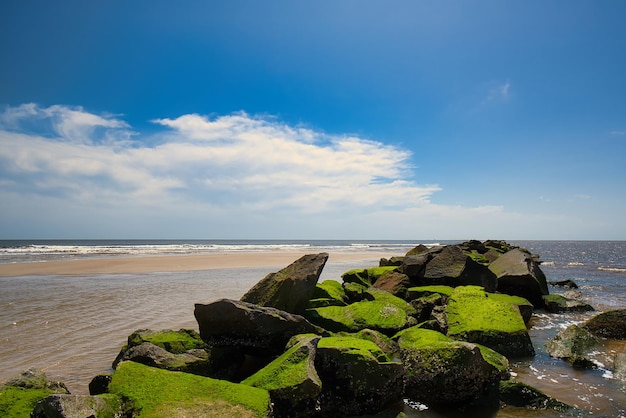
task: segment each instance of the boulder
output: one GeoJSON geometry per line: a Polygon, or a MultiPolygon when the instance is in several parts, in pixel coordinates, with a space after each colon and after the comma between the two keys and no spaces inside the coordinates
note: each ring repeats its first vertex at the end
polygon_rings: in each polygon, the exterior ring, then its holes
{"type": "Polygon", "coordinates": [[[549,295],[543,295],[544,304],[547,311],[552,313],[573,312],[583,312],[592,311],[595,309],[593,307],[583,301],[575,299],[569,299],[561,295],[555,294],[549,295]]]}
{"type": "Polygon", "coordinates": [[[364,300],[345,306],[333,306],[309,309],[305,316],[311,322],[332,332],[357,332],[364,329],[375,330],[387,335],[392,335],[402,329],[415,324],[415,319],[410,316],[415,313],[415,309],[405,301],[386,292],[374,289],[370,289],[365,292],[372,300],[364,300]]]}
{"type": "Polygon", "coordinates": [[[407,289],[411,286],[408,276],[405,275],[396,271],[389,271],[382,274],[376,281],[373,286],[374,288],[382,290],[388,292],[393,295],[400,298],[406,298],[407,294],[407,289]]]}
{"type": "Polygon", "coordinates": [[[393,256],[388,259],[382,257],[379,261],[379,265],[380,267],[393,266],[397,267],[403,264],[404,256],[393,256]]]}
{"type": "Polygon", "coordinates": [[[315,369],[314,362],[317,344],[320,338],[319,336],[308,336],[301,338],[283,354],[259,371],[240,383],[268,390],[274,406],[273,410],[275,418],[286,417],[308,417],[314,414],[318,405],[317,401],[322,389],[322,383],[315,369]]]}
{"type": "Polygon", "coordinates": [[[508,360],[503,356],[488,348],[465,342],[455,341],[435,331],[413,327],[400,332],[394,337],[398,342],[403,362],[406,369],[405,388],[405,396],[412,400],[424,403],[428,405],[459,404],[475,401],[491,394],[500,380],[509,378],[508,360]]]}
{"type": "Polygon", "coordinates": [[[124,351],[122,355],[118,357],[113,365],[114,369],[121,361],[132,361],[150,366],[173,371],[181,371],[199,374],[205,374],[210,375],[211,366],[209,353],[203,349],[192,350],[179,354],[172,353],[147,341],[137,346],[134,346],[124,351]]]}
{"type": "Polygon", "coordinates": [[[534,307],[529,301],[522,297],[496,293],[489,293],[488,297],[493,300],[507,303],[516,306],[521,314],[525,324],[528,326],[532,317],[534,307]]]}
{"type": "Polygon", "coordinates": [[[572,325],[560,332],[551,340],[546,345],[547,352],[551,357],[560,358],[565,360],[576,367],[587,368],[596,368],[595,364],[587,356],[599,342],[597,338],[593,336],[590,332],[576,325],[572,325]]]}
{"type": "Polygon", "coordinates": [[[466,341],[484,345],[508,357],[522,357],[534,355],[534,349],[522,316],[518,308],[510,303],[499,301],[481,288],[477,286],[465,286],[456,288],[450,297],[445,311],[447,318],[447,335],[453,339],[466,341]]]}
{"type": "Polygon", "coordinates": [[[626,339],[626,309],[621,309],[619,310],[615,310],[604,312],[595,316],[584,323],[582,327],[594,335],[605,338],[614,339],[626,339]]]}
{"type": "Polygon", "coordinates": [[[266,417],[271,414],[270,398],[267,390],[186,373],[163,370],[133,362],[123,362],[118,365],[108,389],[110,393],[125,399],[122,416],[142,416],[165,417],[235,416],[266,417]]]}
{"type": "Polygon", "coordinates": [[[475,285],[482,286],[488,291],[495,291],[497,283],[496,277],[486,266],[475,261],[457,245],[451,245],[446,247],[430,261],[426,265],[423,278],[420,284],[425,285],[437,284],[450,286],[475,285]]]}
{"type": "Polygon", "coordinates": [[[437,307],[444,307],[447,303],[447,298],[439,294],[435,293],[428,296],[424,296],[417,299],[410,300],[411,306],[416,310],[416,314],[413,315],[419,323],[433,319],[432,316],[433,310],[437,307]]]}
{"type": "Polygon", "coordinates": [[[342,285],[348,302],[351,303],[357,302],[365,300],[372,300],[374,299],[372,295],[368,293],[368,287],[362,284],[353,282],[344,282],[342,285]]]}
{"type": "Polygon", "coordinates": [[[392,401],[400,401],[402,394],[404,368],[402,363],[391,361],[380,348],[370,341],[352,337],[329,337],[319,340],[315,362],[315,366],[322,383],[322,393],[320,397],[320,416],[336,416],[374,414],[381,410],[392,401]]]}
{"type": "Polygon", "coordinates": [[[549,294],[546,278],[539,266],[539,262],[534,259],[531,254],[520,249],[516,248],[504,254],[490,264],[488,268],[497,276],[497,292],[523,297],[533,304],[537,308],[543,307],[543,300],[542,296],[549,294]]]}
{"type": "Polygon", "coordinates": [[[325,335],[326,331],[308,322],[304,317],[269,307],[263,307],[244,302],[227,299],[222,299],[209,304],[195,304],[194,314],[199,326],[200,336],[210,347],[229,347],[241,349],[244,353],[256,355],[277,355],[282,353],[286,343],[295,335],[306,333],[325,335]]]}
{"type": "MultiPolygon", "coordinates": [[[[499,382],[499,393],[501,404],[517,407],[524,407],[531,410],[554,410],[560,412],[575,412],[573,407],[546,395],[539,390],[531,386],[521,382],[512,380],[508,380],[499,382]]],[[[584,413],[580,415],[574,413],[570,416],[579,416],[588,415],[588,413],[584,413]]]]}
{"type": "Polygon", "coordinates": [[[308,307],[308,303],[312,296],[321,273],[329,255],[325,253],[305,255],[288,266],[277,272],[269,274],[242,296],[241,301],[267,307],[271,307],[295,314],[302,314],[308,307]]]}
{"type": "Polygon", "coordinates": [[[0,416],[5,417],[28,417],[31,412],[37,403],[48,396],[54,394],[70,394],[67,388],[62,382],[52,382],[48,380],[44,372],[38,369],[30,368],[18,375],[9,379],[0,386],[0,416]]]}
{"type": "Polygon", "coordinates": [[[420,244],[410,250],[404,255],[407,256],[411,256],[420,254],[425,252],[429,250],[430,249],[426,246],[422,244],[420,244]]]}
{"type": "Polygon", "coordinates": [[[372,285],[385,273],[391,271],[393,271],[397,268],[394,266],[386,266],[382,267],[374,267],[362,269],[356,269],[350,270],[346,272],[341,276],[344,283],[356,283],[368,287],[372,285]]]}
{"type": "Polygon", "coordinates": [[[308,308],[313,308],[329,306],[346,306],[347,295],[341,283],[335,280],[325,280],[324,282],[318,283],[308,304],[308,308]]]}
{"type": "Polygon", "coordinates": [[[573,289],[577,289],[578,285],[572,280],[570,279],[566,279],[568,280],[554,281],[549,281],[548,283],[553,286],[559,287],[563,287],[573,289]]]}
{"type": "Polygon", "coordinates": [[[433,258],[435,254],[430,252],[420,254],[408,255],[404,257],[402,264],[398,267],[398,271],[407,276],[410,280],[412,285],[417,285],[424,282],[423,278],[427,263],[433,258]]]}
{"type": "Polygon", "coordinates": [[[98,395],[108,393],[108,387],[111,381],[112,376],[107,374],[108,375],[98,375],[93,378],[90,382],[88,386],[90,395],[98,395]]]}
{"type": "Polygon", "coordinates": [[[122,402],[119,397],[112,395],[91,396],[84,395],[57,394],[48,396],[37,403],[30,415],[31,418],[67,418],[100,417],[109,417],[120,416],[122,402]]]}

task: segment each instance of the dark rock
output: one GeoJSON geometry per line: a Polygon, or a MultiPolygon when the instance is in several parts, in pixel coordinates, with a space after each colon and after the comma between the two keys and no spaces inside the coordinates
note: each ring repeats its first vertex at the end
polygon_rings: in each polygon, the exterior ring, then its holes
{"type": "Polygon", "coordinates": [[[242,302],[252,303],[261,306],[271,307],[295,314],[301,314],[306,310],[328,257],[328,253],[306,255],[278,272],[269,274],[260,281],[241,298],[242,302]]]}
{"type": "Polygon", "coordinates": [[[42,370],[34,368],[30,368],[4,382],[3,387],[17,387],[25,389],[45,389],[53,391],[56,393],[64,394],[68,394],[70,393],[64,383],[56,381],[49,381],[42,370]]]}
{"type": "Polygon", "coordinates": [[[348,302],[352,303],[367,300],[374,300],[373,296],[367,292],[368,288],[362,284],[358,283],[350,282],[345,282],[342,286],[348,302]]]}
{"type": "Polygon", "coordinates": [[[111,381],[112,377],[111,375],[96,375],[90,382],[88,386],[90,395],[95,396],[93,395],[98,395],[108,393],[108,386],[111,381]]]}
{"type": "Polygon", "coordinates": [[[96,396],[82,395],[56,394],[46,397],[37,403],[31,414],[31,418],[85,418],[111,416],[121,416],[121,401],[115,397],[111,397],[105,398],[96,396]]]}
{"type": "Polygon", "coordinates": [[[400,332],[397,336],[402,358],[406,369],[405,388],[405,396],[412,400],[422,402],[428,405],[447,404],[460,404],[474,401],[488,395],[499,381],[509,377],[507,358],[490,349],[465,342],[455,341],[435,331],[417,328],[411,328],[400,332]]]}
{"type": "Polygon", "coordinates": [[[485,254],[488,250],[486,246],[481,242],[477,240],[471,240],[463,243],[458,246],[460,247],[467,251],[475,251],[480,254],[485,254]]]}
{"type": "Polygon", "coordinates": [[[588,304],[580,300],[573,299],[569,299],[561,295],[552,294],[550,295],[544,295],[543,297],[545,308],[548,312],[554,313],[571,312],[583,312],[592,311],[595,309],[588,304]]]}
{"type": "MultiPolygon", "coordinates": [[[[320,338],[319,336],[303,336],[298,336],[291,347],[287,347],[287,351],[258,372],[241,382],[243,384],[261,388],[268,391],[274,406],[273,410],[275,418],[286,417],[300,418],[313,416],[318,406],[317,400],[322,390],[322,383],[316,371],[314,364],[317,344],[320,338]]],[[[293,338],[288,345],[292,344],[293,338]]]]}
{"type": "Polygon", "coordinates": [[[501,254],[503,254],[517,247],[512,246],[506,242],[501,240],[488,240],[483,243],[486,248],[491,249],[501,254]]]}
{"type": "Polygon", "coordinates": [[[474,285],[482,286],[487,291],[493,292],[496,288],[497,283],[495,275],[485,266],[473,260],[458,246],[453,245],[446,247],[430,261],[426,265],[422,281],[422,285],[439,284],[451,286],[474,285]]]}
{"type": "Polygon", "coordinates": [[[430,320],[433,311],[435,307],[443,307],[447,302],[447,297],[445,297],[440,294],[432,294],[432,295],[419,298],[411,301],[411,305],[415,308],[416,312],[414,316],[418,322],[422,322],[430,320]]]}
{"type": "Polygon", "coordinates": [[[420,254],[425,252],[429,250],[429,248],[422,244],[420,244],[415,247],[407,252],[405,255],[406,256],[411,256],[420,254]]]}
{"type": "Polygon", "coordinates": [[[545,275],[541,270],[537,261],[528,253],[519,249],[514,249],[501,256],[489,265],[489,269],[497,276],[497,292],[523,297],[533,304],[537,308],[543,307],[543,300],[542,296],[549,294],[545,275]]]}
{"type": "Polygon", "coordinates": [[[301,316],[292,314],[273,308],[259,306],[244,302],[226,299],[222,299],[209,304],[195,304],[194,314],[199,326],[200,336],[211,347],[217,346],[238,348],[249,354],[258,354],[277,355],[283,352],[285,345],[295,334],[312,333],[320,335],[326,335],[326,331],[312,324],[301,316]]]}
{"type": "Polygon", "coordinates": [[[407,290],[410,286],[410,281],[408,277],[404,274],[394,271],[389,271],[382,274],[378,280],[374,283],[373,287],[381,290],[386,291],[397,297],[406,298],[407,294],[407,290]]]}
{"type": "Polygon", "coordinates": [[[114,369],[120,361],[132,361],[150,366],[172,371],[180,371],[197,374],[212,375],[211,371],[213,368],[209,353],[202,349],[190,350],[184,353],[178,354],[172,353],[147,341],[137,346],[134,346],[124,351],[123,355],[117,359],[113,365],[114,369]]]}
{"type": "Polygon", "coordinates": [[[423,281],[426,265],[435,255],[431,253],[421,254],[411,255],[404,257],[403,262],[398,269],[398,271],[408,276],[411,281],[411,283],[417,285],[423,281]]]}
{"type": "Polygon", "coordinates": [[[560,358],[565,360],[576,367],[587,368],[595,368],[596,366],[588,357],[589,354],[599,342],[591,333],[577,325],[572,325],[560,332],[551,340],[546,344],[546,348],[549,355],[556,358],[560,358]]]}
{"type": "Polygon", "coordinates": [[[574,408],[566,404],[546,395],[537,389],[521,382],[510,380],[500,381],[499,388],[500,399],[503,404],[518,407],[525,407],[534,410],[553,410],[561,412],[571,411],[574,408]]]}
{"type": "Polygon", "coordinates": [[[378,412],[391,402],[401,399],[402,393],[404,370],[403,363],[391,361],[373,342],[352,337],[330,337],[319,340],[315,362],[315,366],[322,381],[322,393],[320,397],[320,416],[348,416],[370,414],[378,412]]]}
{"type": "Polygon", "coordinates": [[[626,309],[622,309],[618,310],[614,310],[605,312],[597,315],[585,322],[582,327],[596,336],[612,339],[626,339],[626,309]]]}
{"type": "Polygon", "coordinates": [[[368,287],[374,284],[384,273],[392,271],[397,268],[394,266],[388,266],[384,267],[376,267],[361,269],[354,269],[346,272],[341,276],[344,283],[356,283],[368,287]]]}
{"type": "Polygon", "coordinates": [[[484,345],[508,357],[524,357],[534,355],[534,349],[524,321],[519,310],[516,306],[493,297],[477,286],[465,286],[456,288],[450,297],[445,311],[447,318],[447,335],[452,338],[484,345]]]}
{"type": "Polygon", "coordinates": [[[379,262],[379,266],[381,267],[392,266],[397,266],[395,267],[402,265],[404,258],[404,256],[392,256],[392,257],[388,259],[384,258],[381,258],[379,262]]]}
{"type": "Polygon", "coordinates": [[[570,288],[573,289],[577,289],[578,285],[573,281],[569,279],[565,280],[557,281],[549,281],[548,283],[553,286],[570,288]]]}

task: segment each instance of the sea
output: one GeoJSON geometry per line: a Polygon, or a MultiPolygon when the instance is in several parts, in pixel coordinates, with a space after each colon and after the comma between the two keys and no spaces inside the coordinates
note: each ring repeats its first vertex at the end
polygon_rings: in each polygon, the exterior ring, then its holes
{"type": "MultiPolygon", "coordinates": [[[[283,266],[276,267],[222,269],[169,273],[30,276],[0,277],[0,383],[30,367],[42,368],[51,379],[64,381],[73,394],[87,394],[89,381],[96,375],[111,372],[111,365],[129,334],[138,329],[198,329],[193,315],[194,303],[208,303],[220,298],[239,298],[265,275],[283,266]]],[[[561,401],[588,411],[595,417],[626,417],[626,384],[612,374],[612,361],[617,352],[626,352],[626,341],[606,341],[594,355],[595,369],[575,369],[562,360],[550,358],[544,346],[551,338],[571,324],[581,323],[599,312],[626,307],[626,241],[508,241],[540,256],[541,266],[549,281],[572,280],[579,286],[580,297],[595,308],[596,312],[552,314],[539,311],[534,314],[529,332],[536,351],[535,357],[515,360],[511,364],[512,378],[531,385],[561,401]]],[[[360,262],[328,262],[320,280],[339,280],[342,273],[350,269],[377,265],[377,254],[401,255],[418,244],[445,245],[464,241],[410,240],[151,240],[0,240],[0,263],[43,263],[56,260],[144,256],[287,251],[314,253],[323,252],[372,253],[372,259],[360,262]]],[[[408,402],[404,412],[410,417],[519,417],[554,417],[563,415],[550,411],[530,411],[517,408],[443,411],[408,402]]],[[[550,293],[564,293],[570,289],[550,286],[550,293]]]]}

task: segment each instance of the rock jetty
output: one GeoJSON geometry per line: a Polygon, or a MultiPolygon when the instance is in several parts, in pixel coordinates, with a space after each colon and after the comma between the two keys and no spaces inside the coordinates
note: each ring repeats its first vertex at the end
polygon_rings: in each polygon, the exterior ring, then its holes
{"type": "MultiPolygon", "coordinates": [[[[199,330],[138,330],[132,334],[113,363],[114,373],[93,377],[89,396],[71,396],[62,384],[48,382],[43,373],[30,370],[0,386],[0,415],[6,417],[159,417],[184,416],[299,417],[403,416],[405,404],[459,411],[474,407],[486,408],[492,415],[500,408],[550,409],[562,413],[573,413],[577,410],[511,378],[508,359],[533,356],[535,351],[528,332],[534,310],[590,309],[571,299],[551,297],[538,256],[502,241],[489,240],[428,248],[422,244],[403,255],[381,260],[379,265],[345,272],[340,279],[318,282],[329,254],[311,254],[262,279],[239,300],[223,299],[194,305],[199,330]]],[[[551,354],[577,365],[586,364],[586,352],[594,347],[598,338],[625,338],[624,310],[604,314],[557,336],[550,346],[551,354]]],[[[626,375],[623,356],[615,360],[617,376],[626,375]]]]}

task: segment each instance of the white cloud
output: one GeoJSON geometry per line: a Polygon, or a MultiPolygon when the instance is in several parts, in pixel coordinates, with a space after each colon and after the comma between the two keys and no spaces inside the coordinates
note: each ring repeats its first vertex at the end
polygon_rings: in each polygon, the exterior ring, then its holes
{"type": "Polygon", "coordinates": [[[614,135],[626,135],[626,130],[613,130],[609,132],[609,134],[614,135]]]}
{"type": "Polygon", "coordinates": [[[508,101],[511,97],[511,81],[501,82],[497,82],[493,81],[487,84],[487,92],[485,100],[484,99],[483,104],[494,102],[503,102],[508,101]]]}

